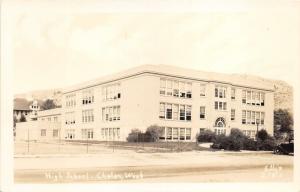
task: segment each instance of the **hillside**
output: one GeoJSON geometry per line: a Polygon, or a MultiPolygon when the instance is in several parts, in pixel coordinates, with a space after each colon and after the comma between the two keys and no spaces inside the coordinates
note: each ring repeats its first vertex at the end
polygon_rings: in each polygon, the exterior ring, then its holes
{"type": "Polygon", "coordinates": [[[62,89],[51,89],[47,90],[37,90],[25,93],[17,94],[14,95],[14,98],[23,98],[29,101],[34,100],[41,100],[43,101],[47,99],[52,99],[57,106],[61,106],[62,89]]]}

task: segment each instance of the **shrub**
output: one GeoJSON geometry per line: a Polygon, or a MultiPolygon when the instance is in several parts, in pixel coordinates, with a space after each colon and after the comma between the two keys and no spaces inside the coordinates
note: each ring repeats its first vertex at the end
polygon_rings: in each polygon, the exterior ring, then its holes
{"type": "Polygon", "coordinates": [[[156,125],[152,125],[148,127],[144,135],[144,139],[145,137],[146,139],[147,140],[143,139],[143,141],[151,142],[155,142],[158,141],[160,136],[161,136],[163,132],[162,128],[156,125]]]}
{"type": "Polygon", "coordinates": [[[266,130],[262,129],[263,130],[259,130],[257,133],[258,140],[259,139],[263,141],[265,141],[269,136],[266,130]]]}
{"type": "Polygon", "coordinates": [[[208,129],[205,129],[204,131],[200,133],[197,137],[197,141],[200,142],[214,142],[216,139],[216,134],[212,131],[208,129]]]}
{"type": "Polygon", "coordinates": [[[243,143],[243,150],[256,150],[257,148],[257,144],[255,140],[254,139],[246,138],[243,143]]]}
{"type": "Polygon", "coordinates": [[[274,138],[269,136],[268,137],[268,138],[264,140],[259,139],[258,142],[258,148],[259,150],[272,151],[276,145],[276,142],[274,138]]]}
{"type": "Polygon", "coordinates": [[[132,131],[128,134],[127,141],[130,142],[138,142],[139,141],[139,137],[141,137],[138,135],[142,134],[140,130],[136,129],[135,129],[131,130],[132,131]]]}

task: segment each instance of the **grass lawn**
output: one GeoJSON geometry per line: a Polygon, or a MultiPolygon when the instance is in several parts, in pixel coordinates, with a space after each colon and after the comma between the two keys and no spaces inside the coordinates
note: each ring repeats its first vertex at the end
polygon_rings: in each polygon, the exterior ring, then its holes
{"type": "MultiPolygon", "coordinates": [[[[196,150],[207,151],[217,151],[214,149],[207,148],[199,146],[198,147],[198,143],[194,142],[133,142],[113,141],[88,141],[89,144],[101,144],[111,148],[114,147],[120,149],[124,148],[125,149],[133,149],[138,150],[141,152],[179,152],[196,150]]],[[[78,140],[69,140],[65,142],[72,143],[77,143],[86,144],[86,141],[78,140]]]]}

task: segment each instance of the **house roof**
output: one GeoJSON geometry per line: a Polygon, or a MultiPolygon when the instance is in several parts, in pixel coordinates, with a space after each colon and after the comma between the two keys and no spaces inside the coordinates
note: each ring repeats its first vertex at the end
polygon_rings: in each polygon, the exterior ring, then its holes
{"type": "Polygon", "coordinates": [[[14,99],[14,110],[26,110],[30,111],[31,109],[29,108],[30,104],[31,103],[26,100],[27,99],[21,98],[18,98],[14,99]]]}
{"type": "Polygon", "coordinates": [[[167,65],[143,65],[141,66],[135,67],[115,74],[106,76],[69,87],[64,90],[64,93],[66,93],[94,86],[112,82],[118,80],[124,79],[125,78],[143,74],[150,74],[168,76],[178,78],[184,78],[192,80],[196,80],[208,82],[212,82],[228,84],[235,86],[247,87],[249,88],[266,90],[267,91],[274,91],[274,85],[267,82],[263,80],[253,79],[246,75],[236,74],[227,74],[212,72],[208,72],[191,69],[189,69],[167,65]]]}
{"type": "Polygon", "coordinates": [[[34,103],[32,102],[37,101],[38,106],[41,106],[43,102],[42,100],[37,100],[29,101],[23,98],[15,98],[14,101],[14,110],[24,110],[22,111],[26,110],[31,111],[30,106],[34,103]]]}

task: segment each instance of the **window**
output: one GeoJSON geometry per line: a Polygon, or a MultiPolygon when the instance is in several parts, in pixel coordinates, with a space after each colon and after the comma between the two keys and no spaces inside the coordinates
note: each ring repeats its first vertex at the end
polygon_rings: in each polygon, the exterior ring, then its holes
{"type": "Polygon", "coordinates": [[[186,128],[186,140],[191,140],[191,128],[186,128]]]}
{"type": "Polygon", "coordinates": [[[75,124],[75,112],[73,111],[71,112],[69,112],[65,113],[65,124],[68,125],[75,124]]]}
{"type": "Polygon", "coordinates": [[[264,124],[265,113],[263,112],[261,112],[261,125],[265,125],[264,124]]]}
{"type": "Polygon", "coordinates": [[[90,90],[84,90],[82,93],[82,103],[83,105],[90,104],[94,102],[94,92],[91,88],[90,90]]]}
{"type": "Polygon", "coordinates": [[[218,97],[218,88],[215,88],[215,97],[218,97]]]}
{"type": "Polygon", "coordinates": [[[192,83],[188,83],[186,82],[169,79],[160,78],[160,95],[172,96],[176,97],[185,98],[192,98],[192,83]]]}
{"type": "Polygon", "coordinates": [[[179,105],[178,104],[174,104],[173,107],[173,118],[174,120],[178,120],[178,119],[179,115],[178,117],[179,113],[179,105]]]}
{"type": "Polygon", "coordinates": [[[165,140],[165,136],[166,132],[165,131],[165,127],[160,127],[160,133],[161,133],[159,137],[160,140],[165,140]]]}
{"type": "Polygon", "coordinates": [[[205,119],[205,106],[200,106],[200,119],[205,119]]]}
{"type": "Polygon", "coordinates": [[[186,86],[186,97],[188,98],[192,98],[192,84],[191,83],[187,83],[186,86]]]}
{"type": "Polygon", "coordinates": [[[160,95],[165,95],[166,81],[165,79],[160,79],[160,95]]]}
{"type": "Polygon", "coordinates": [[[56,122],[58,121],[58,117],[54,116],[56,117],[53,117],[53,121],[56,122]]]}
{"type": "Polygon", "coordinates": [[[242,112],[242,124],[246,124],[246,111],[244,109],[242,112]]]}
{"type": "Polygon", "coordinates": [[[215,130],[215,134],[218,135],[226,135],[226,129],[224,128],[216,128],[215,130]]]}
{"type": "Polygon", "coordinates": [[[231,88],[231,99],[234,100],[235,98],[235,88],[231,88]]]}
{"type": "Polygon", "coordinates": [[[255,112],[253,111],[251,112],[252,118],[252,123],[253,125],[256,124],[255,120],[256,120],[255,116],[255,112]]]}
{"type": "Polygon", "coordinates": [[[234,121],[235,119],[235,109],[231,109],[231,120],[234,121]]]}
{"type": "Polygon", "coordinates": [[[215,101],[215,109],[218,110],[227,110],[227,103],[225,102],[221,102],[215,101]]]}
{"type": "Polygon", "coordinates": [[[46,129],[41,129],[41,136],[46,136],[46,129]]]}
{"type": "Polygon", "coordinates": [[[180,105],[180,120],[185,120],[185,105],[180,105]]]}
{"type": "Polygon", "coordinates": [[[251,91],[247,91],[247,104],[251,104],[251,91]]]}
{"type": "Polygon", "coordinates": [[[191,107],[193,106],[187,105],[183,105],[167,103],[160,103],[160,109],[159,118],[162,119],[175,120],[179,120],[183,121],[185,120],[190,121],[192,117],[191,116],[191,107]]]}
{"type": "Polygon", "coordinates": [[[66,107],[75,107],[76,105],[76,94],[74,93],[72,94],[70,94],[66,95],[65,99],[65,103],[66,107]]]}
{"type": "Polygon", "coordinates": [[[66,139],[75,139],[75,130],[73,129],[67,129],[66,132],[66,139]]]}
{"type": "Polygon", "coordinates": [[[58,129],[54,129],[53,132],[53,137],[58,137],[58,129]]]}
{"type": "Polygon", "coordinates": [[[247,124],[251,124],[251,111],[247,111],[247,124]]]}
{"type": "Polygon", "coordinates": [[[165,119],[165,104],[164,103],[160,103],[160,113],[159,118],[161,119],[165,119]]]}
{"type": "Polygon", "coordinates": [[[173,128],[169,127],[167,129],[167,140],[172,140],[172,129],[173,128]]]}
{"type": "Polygon", "coordinates": [[[167,104],[166,107],[166,119],[172,119],[172,104],[167,104]]]}
{"type": "Polygon", "coordinates": [[[117,83],[113,84],[107,85],[103,87],[102,88],[102,100],[105,101],[120,99],[121,97],[121,93],[120,89],[121,87],[120,83],[117,83]]]}
{"type": "Polygon", "coordinates": [[[179,132],[178,133],[178,128],[173,128],[173,132],[172,130],[173,136],[172,134],[173,140],[178,140],[179,132]]]}
{"type": "Polygon", "coordinates": [[[162,133],[160,139],[165,140],[183,140],[181,141],[187,140],[191,140],[191,128],[186,128],[168,127],[161,127],[162,131],[162,133]],[[166,132],[166,137],[164,136],[165,134],[166,132]]]}
{"type": "Polygon", "coordinates": [[[246,104],[246,91],[244,89],[242,92],[242,103],[245,104],[246,104]]]}
{"type": "Polygon", "coordinates": [[[215,97],[224,98],[226,98],[226,87],[222,86],[215,86],[215,97]]]}
{"type": "Polygon", "coordinates": [[[256,100],[255,102],[256,98],[256,92],[252,91],[251,93],[252,93],[251,101],[252,105],[256,105],[256,100]]]}
{"type": "Polygon", "coordinates": [[[179,97],[179,82],[178,81],[174,81],[173,84],[173,96],[175,97],[179,97]]]}
{"type": "Polygon", "coordinates": [[[200,87],[200,96],[202,97],[206,95],[206,85],[205,84],[201,84],[200,87]]]}
{"type": "Polygon", "coordinates": [[[264,106],[265,102],[265,94],[263,93],[262,92],[260,96],[261,100],[261,106],[264,106]]]}
{"type": "Polygon", "coordinates": [[[120,106],[110,106],[108,107],[103,107],[102,110],[102,121],[116,121],[120,120],[120,106]]]}
{"type": "Polygon", "coordinates": [[[171,80],[167,80],[167,93],[166,91],[167,96],[172,96],[172,91],[173,93],[172,88],[172,81],[171,80]]]}
{"type": "Polygon", "coordinates": [[[186,106],[186,119],[187,121],[191,121],[191,106],[187,105],[189,106],[186,106]]]}
{"type": "Polygon", "coordinates": [[[260,112],[256,112],[256,124],[259,123],[260,123],[260,112]]]}
{"type": "Polygon", "coordinates": [[[94,118],[93,109],[89,109],[87,110],[83,110],[82,113],[82,122],[85,123],[93,122],[94,120],[94,118]]]}
{"type": "Polygon", "coordinates": [[[93,139],[93,134],[94,136],[93,129],[83,129],[81,130],[82,138],[83,139],[93,139]]]}
{"type": "Polygon", "coordinates": [[[226,127],[225,119],[222,117],[220,117],[216,119],[215,123],[215,127],[226,127]]]}
{"type": "Polygon", "coordinates": [[[260,105],[260,93],[258,92],[256,92],[256,96],[255,99],[256,105],[260,105]]]}

